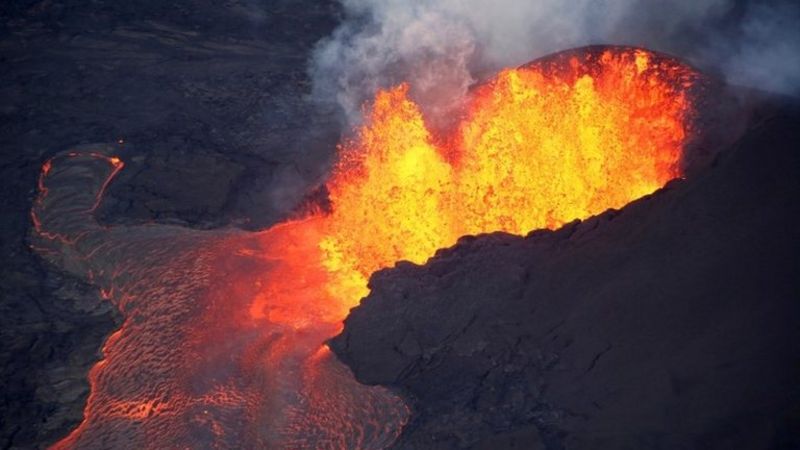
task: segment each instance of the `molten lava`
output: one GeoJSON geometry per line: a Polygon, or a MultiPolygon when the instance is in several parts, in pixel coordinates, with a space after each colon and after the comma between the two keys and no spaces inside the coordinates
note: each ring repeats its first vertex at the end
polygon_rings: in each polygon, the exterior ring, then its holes
{"type": "Polygon", "coordinates": [[[50,181],[77,174],[100,194],[123,163],[117,158],[106,158],[105,178],[93,182],[80,167],[54,170],[46,163],[32,215],[44,255],[75,270],[86,268],[105,294],[126,316],[125,324],[104,344],[104,359],[90,371],[91,390],[82,424],[56,448],[130,446],[136,448],[187,447],[220,448],[381,448],[390,444],[407,419],[408,411],[393,393],[357,384],[350,373],[322,347],[324,340],[337,333],[350,308],[368,293],[367,281],[373,272],[403,259],[422,264],[439,249],[453,245],[460,236],[498,231],[522,234],[541,228],[552,228],[620,206],[654,191],[681,174],[681,163],[693,112],[691,93],[697,74],[687,66],[648,51],[626,48],[591,49],[559,54],[520,68],[507,70],[471,91],[458,125],[447,131],[432,132],[405,84],[378,93],[362,128],[340,147],[340,160],[329,183],[331,212],[312,212],[302,219],[285,222],[260,233],[225,231],[203,233],[173,227],[105,228],[84,223],[98,203],[93,193],[53,196],[50,181]]]}

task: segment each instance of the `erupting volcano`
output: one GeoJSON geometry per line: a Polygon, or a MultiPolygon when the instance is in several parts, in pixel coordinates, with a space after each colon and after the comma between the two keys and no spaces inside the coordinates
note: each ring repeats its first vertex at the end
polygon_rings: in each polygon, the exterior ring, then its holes
{"type": "Polygon", "coordinates": [[[338,148],[340,158],[327,185],[330,208],[308,208],[301,218],[287,221],[256,234],[230,230],[200,232],[165,226],[101,228],[90,217],[105,186],[122,165],[116,158],[76,154],[47,162],[42,173],[39,198],[32,213],[42,254],[76,272],[85,271],[125,316],[125,324],[104,344],[104,358],[90,372],[91,390],[82,424],[55,448],[132,446],[138,448],[174,447],[381,448],[390,444],[407,420],[408,410],[400,399],[382,388],[362,386],[327,350],[323,342],[337,333],[350,308],[369,292],[370,274],[404,260],[419,264],[464,236],[498,231],[522,235],[539,228],[555,229],[575,219],[583,219],[647,195],[682,174],[684,150],[692,135],[693,101],[700,75],[681,62],[646,50],[623,47],[593,47],[556,54],[504,72],[471,90],[455,126],[433,130],[405,84],[378,92],[362,126],[338,148]],[[83,203],[66,205],[53,184],[81,182],[83,203]]]}

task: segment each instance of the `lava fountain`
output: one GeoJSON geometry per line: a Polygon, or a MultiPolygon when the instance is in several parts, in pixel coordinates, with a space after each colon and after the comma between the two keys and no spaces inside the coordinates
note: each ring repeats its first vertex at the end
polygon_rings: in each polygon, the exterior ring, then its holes
{"type": "Polygon", "coordinates": [[[520,234],[585,218],[649,194],[682,174],[682,157],[691,132],[693,93],[700,75],[676,60],[644,50],[624,47],[592,47],[553,55],[516,69],[505,70],[472,90],[456,127],[432,132],[405,84],[377,93],[364,125],[339,147],[340,158],[329,181],[330,211],[310,209],[304,216],[254,234],[236,230],[198,231],[163,225],[102,228],[91,216],[110,180],[123,163],[100,152],[66,154],[47,162],[42,171],[39,196],[32,211],[35,249],[71,272],[85,275],[123,312],[124,324],[105,342],[102,359],[89,373],[91,388],[82,424],[54,448],[384,448],[392,443],[410,414],[401,399],[383,388],[363,386],[327,350],[323,342],[340,331],[346,313],[367,293],[369,275],[400,260],[423,263],[439,249],[455,244],[460,236],[498,231],[520,234]]]}
{"type": "Polygon", "coordinates": [[[437,249],[452,246],[460,236],[500,231],[521,235],[540,228],[554,229],[574,219],[583,219],[611,208],[618,208],[663,186],[666,182],[681,175],[682,152],[688,136],[692,113],[690,92],[698,76],[693,70],[673,60],[640,49],[594,47],[549,56],[521,68],[502,71],[496,78],[474,90],[462,122],[447,136],[434,136],[428,129],[418,107],[408,97],[407,85],[378,93],[366,124],[354,139],[341,146],[341,161],[329,185],[332,213],[324,221],[323,264],[336,278],[332,287],[345,310],[351,308],[367,293],[367,279],[372,272],[402,259],[423,264],[437,249]]]}

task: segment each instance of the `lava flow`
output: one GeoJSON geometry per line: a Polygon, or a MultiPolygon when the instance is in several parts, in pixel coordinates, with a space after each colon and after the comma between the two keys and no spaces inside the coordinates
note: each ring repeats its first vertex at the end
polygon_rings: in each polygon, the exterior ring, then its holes
{"type": "Polygon", "coordinates": [[[472,90],[458,125],[446,132],[431,132],[405,84],[377,93],[364,125],[340,147],[340,159],[328,184],[330,212],[314,211],[256,234],[230,230],[203,232],[162,225],[103,228],[86,218],[120,161],[112,160],[85,173],[87,161],[48,161],[33,214],[43,255],[76,273],[87,272],[124,314],[125,323],[104,345],[103,358],[90,372],[91,389],[83,423],[56,448],[162,447],[243,448],[382,448],[392,443],[407,419],[409,411],[398,397],[382,388],[362,386],[324,347],[324,341],[338,332],[347,313],[367,292],[369,275],[402,259],[422,264],[438,250],[455,244],[460,236],[497,231],[521,234],[540,228],[556,229],[564,223],[625,205],[679,176],[692,116],[692,89],[699,75],[675,60],[643,50],[623,47],[595,47],[551,56],[520,68],[502,71],[496,78],[472,90]],[[86,209],[75,208],[75,198],[85,198],[86,209]],[[58,190],[73,190],[75,196],[52,194],[58,190]]]}

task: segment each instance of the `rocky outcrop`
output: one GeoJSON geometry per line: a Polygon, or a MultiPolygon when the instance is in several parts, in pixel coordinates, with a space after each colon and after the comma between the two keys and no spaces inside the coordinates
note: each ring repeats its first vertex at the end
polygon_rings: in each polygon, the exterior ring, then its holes
{"type": "Polygon", "coordinates": [[[392,386],[413,402],[415,415],[396,445],[400,448],[685,449],[737,449],[796,448],[800,426],[800,386],[797,382],[800,357],[800,228],[800,172],[800,109],[795,102],[773,99],[740,140],[717,156],[711,166],[625,207],[554,231],[536,231],[525,237],[497,234],[463,238],[455,247],[441,251],[421,267],[406,262],[373,275],[370,295],[348,316],[343,333],[330,342],[333,349],[364,383],[392,386]]]}

